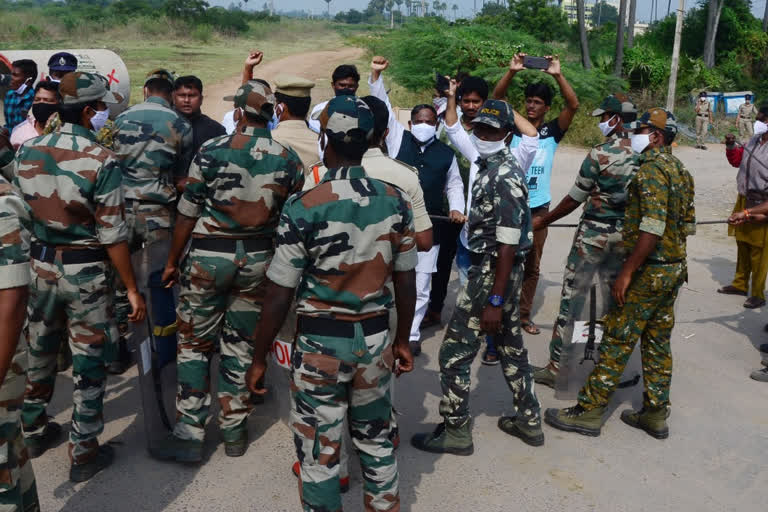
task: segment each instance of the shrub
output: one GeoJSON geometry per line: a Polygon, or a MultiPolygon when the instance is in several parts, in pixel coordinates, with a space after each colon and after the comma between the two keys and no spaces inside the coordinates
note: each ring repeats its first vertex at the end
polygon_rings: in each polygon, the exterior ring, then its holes
{"type": "Polygon", "coordinates": [[[199,24],[194,27],[191,35],[193,39],[199,42],[204,43],[209,43],[213,36],[213,30],[211,26],[206,24],[199,24]]]}

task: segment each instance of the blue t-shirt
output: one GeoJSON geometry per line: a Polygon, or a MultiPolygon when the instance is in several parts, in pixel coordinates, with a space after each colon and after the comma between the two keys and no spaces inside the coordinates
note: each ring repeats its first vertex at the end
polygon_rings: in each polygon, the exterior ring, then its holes
{"type": "MultiPolygon", "coordinates": [[[[567,132],[560,129],[557,118],[541,125],[539,129],[539,146],[531,166],[526,171],[526,176],[529,195],[528,201],[530,208],[535,208],[551,202],[550,183],[555,152],[559,143],[567,132]]],[[[519,133],[515,134],[509,147],[513,148],[518,146],[522,140],[519,133]]]]}

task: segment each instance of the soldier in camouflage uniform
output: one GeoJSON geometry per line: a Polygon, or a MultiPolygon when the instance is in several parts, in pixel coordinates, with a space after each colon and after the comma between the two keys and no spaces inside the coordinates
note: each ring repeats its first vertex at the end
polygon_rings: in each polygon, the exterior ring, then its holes
{"type": "Polygon", "coordinates": [[[415,267],[417,260],[412,209],[406,195],[394,186],[368,177],[360,163],[373,131],[373,116],[365,102],[350,95],[333,98],[320,116],[321,138],[327,170],[318,186],[289,198],[283,211],[278,232],[278,248],[267,274],[270,281],[269,296],[259,328],[253,362],[248,375],[248,387],[255,393],[264,394],[258,383],[265,370],[268,350],[285,317],[296,289],[298,324],[292,359],[292,408],[289,421],[301,466],[300,494],[304,511],[320,512],[340,510],[339,461],[344,416],[348,416],[353,442],[359,454],[364,477],[364,506],[366,511],[400,511],[397,466],[390,434],[391,403],[390,386],[392,374],[410,371],[414,366],[408,340],[415,304],[415,267]],[[395,304],[397,312],[397,329],[393,340],[389,333],[389,312],[395,304]]]}
{"type": "Polygon", "coordinates": [[[209,383],[209,362],[219,344],[221,354],[218,379],[219,423],[227,456],[242,456],[247,448],[247,417],[253,406],[245,385],[245,373],[252,357],[254,337],[264,299],[265,272],[274,253],[274,240],[280,212],[288,196],[303,187],[303,164],[296,153],[271,139],[267,124],[273,113],[275,98],[268,86],[249,80],[239,88],[234,98],[238,125],[234,134],[217,137],[204,143],[190,168],[189,181],[178,206],[178,217],[163,280],[175,280],[179,260],[188,240],[192,238],[190,251],[185,259],[181,274],[181,289],[177,311],[179,324],[177,418],[174,430],[164,448],[155,454],[158,458],[189,462],[201,461],[205,424],[210,404],[209,383]]]}
{"type": "MultiPolygon", "coordinates": [[[[28,356],[26,334],[22,332],[26,318],[26,307],[30,277],[29,250],[29,216],[27,207],[5,179],[0,177],[0,324],[4,326],[0,333],[0,345],[3,356],[0,360],[0,438],[3,479],[0,485],[0,512],[35,512],[40,510],[32,465],[25,447],[21,426],[21,407],[24,397],[28,356]]],[[[0,140],[0,169],[8,158],[3,155],[2,144],[0,140]]]]}
{"type": "Polygon", "coordinates": [[[128,249],[120,166],[113,153],[95,142],[90,119],[107,109],[106,102],[117,103],[120,99],[107,90],[98,75],[77,72],[67,74],[60,83],[62,124],[57,132],[36,138],[19,148],[14,167],[14,184],[31,208],[31,277],[29,311],[29,372],[22,419],[26,441],[32,458],[40,455],[55,443],[61,432],[61,426],[47,420],[46,408],[54,392],[56,357],[62,338],[68,339],[73,355],[74,407],[70,434],[69,453],[71,461],[70,480],[77,482],[86,480],[111,463],[114,455],[111,446],[99,446],[97,437],[103,430],[103,399],[106,380],[105,351],[114,343],[116,332],[110,301],[110,274],[113,265],[127,287],[132,311],[128,320],[141,321],[145,313],[145,305],[136,287],[128,249]]]}
{"type": "Polygon", "coordinates": [[[641,154],[641,166],[629,185],[623,233],[623,240],[628,256],[612,289],[616,305],[604,318],[604,334],[599,350],[599,361],[580,392],[576,406],[563,409],[547,409],[544,421],[557,429],[595,436],[600,434],[603,414],[623,372],[636,343],[640,341],[645,392],[642,409],[638,411],[628,410],[622,412],[621,419],[630,426],[641,429],[657,439],[667,438],[669,430],[666,422],[670,409],[669,395],[672,369],[670,338],[674,323],[674,305],[680,286],[687,280],[686,237],[695,232],[694,186],[692,177],[669,149],[677,130],[673,120],[662,108],[654,108],[628,127],[634,131],[632,149],[641,154]]]}
{"type": "MultiPolygon", "coordinates": [[[[171,107],[174,76],[163,68],[149,72],[144,84],[145,102],[134,106],[117,116],[114,123],[114,150],[123,167],[123,185],[126,207],[126,220],[129,231],[129,245],[132,253],[153,244],[170,239],[177,193],[176,182],[185,178],[192,156],[192,129],[188,122],[171,107]]],[[[110,373],[119,374],[127,369],[131,359],[125,342],[128,332],[127,314],[129,310],[124,287],[118,282],[116,288],[115,307],[120,337],[118,355],[109,368],[110,373]]],[[[108,138],[110,131],[102,131],[101,135],[108,138]]]]}
{"type": "MultiPolygon", "coordinates": [[[[478,171],[472,187],[472,202],[468,222],[469,244],[471,264],[468,281],[460,293],[439,353],[441,386],[443,394],[439,409],[445,421],[432,432],[414,435],[411,442],[416,448],[430,452],[469,455],[474,451],[469,410],[470,367],[481,345],[480,333],[494,334],[505,380],[513,393],[513,415],[499,418],[499,428],[533,446],[544,445],[544,437],[541,427],[539,402],[535,395],[533,377],[521,331],[519,306],[525,256],[532,246],[531,217],[524,171],[507,146],[515,126],[513,110],[503,100],[486,100],[474,122],[473,138],[479,154],[478,171]]],[[[535,136],[537,130],[528,122],[518,128],[529,136],[535,136]]]]}
{"type": "Polygon", "coordinates": [[[610,288],[621,268],[625,257],[621,232],[627,193],[627,185],[639,167],[639,156],[632,151],[628,134],[623,128],[623,124],[634,121],[637,114],[636,107],[623,94],[608,96],[591,115],[600,118],[599,128],[607,138],[605,142],[593,148],[583,162],[574,185],[569,193],[553,210],[534,220],[534,230],[544,228],[569,214],[584,202],[584,212],[575,234],[572,246],[566,261],[559,309],[550,344],[550,361],[546,367],[537,370],[534,374],[535,382],[553,387],[559,369],[563,345],[571,340],[574,320],[580,317],[587,295],[585,291],[589,289],[596,273],[605,303],[602,311],[607,311],[612,305],[610,288]]]}

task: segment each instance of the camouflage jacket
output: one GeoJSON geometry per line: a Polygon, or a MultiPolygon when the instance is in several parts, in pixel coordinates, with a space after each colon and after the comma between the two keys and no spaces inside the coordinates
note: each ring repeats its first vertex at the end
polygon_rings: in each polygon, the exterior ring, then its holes
{"type": "Polygon", "coordinates": [[[56,132],[38,137],[20,147],[14,165],[14,183],[31,209],[31,231],[34,238],[50,245],[73,246],[87,246],[110,245],[126,240],[128,232],[124,217],[124,203],[122,187],[122,171],[114,153],[96,143],[95,133],[79,125],[64,123],[56,132]]]}
{"type": "Polygon", "coordinates": [[[117,116],[114,123],[114,151],[122,164],[124,176],[123,183],[126,198],[164,204],[172,203],[176,198],[176,190],[174,184],[174,177],[185,177],[192,158],[193,137],[191,127],[187,121],[173,110],[163,98],[151,97],[143,103],[134,106],[117,116]]]}
{"type": "Polygon", "coordinates": [[[598,221],[614,220],[623,218],[627,197],[627,186],[639,167],[639,155],[633,152],[630,140],[624,132],[619,135],[614,135],[608,138],[604,143],[594,147],[583,161],[574,185],[568,195],[578,202],[585,202],[583,218],[598,221]]]}
{"type": "Polygon", "coordinates": [[[189,169],[189,181],[178,206],[178,212],[185,216],[199,219],[193,233],[193,237],[216,237],[239,238],[274,237],[283,205],[290,194],[300,190],[304,184],[303,163],[294,151],[272,140],[268,130],[250,127],[241,132],[212,139],[203,144],[189,169]]]}
{"type": "Polygon", "coordinates": [[[641,166],[630,183],[623,233],[625,247],[630,253],[637,242],[640,232],[646,232],[660,237],[653,252],[648,256],[648,260],[659,262],[671,262],[684,261],[686,257],[686,237],[695,233],[694,183],[692,177],[679,160],[673,156],[669,147],[650,149],[641,155],[641,166]]]}
{"type": "Polygon", "coordinates": [[[0,177],[0,290],[13,288],[28,285],[30,280],[29,255],[29,213],[26,205],[19,195],[14,192],[10,183],[0,177]]]}
{"type": "Polygon", "coordinates": [[[498,257],[497,244],[518,245],[517,256],[521,258],[532,246],[532,224],[530,210],[528,204],[528,192],[525,179],[526,175],[507,147],[506,148],[486,159],[480,160],[477,175],[472,188],[472,202],[468,223],[468,239],[470,252],[485,253],[498,257]]]}
{"type": "Polygon", "coordinates": [[[409,202],[399,189],[384,182],[367,177],[362,166],[327,170],[319,186],[291,197],[283,209],[278,230],[278,246],[267,273],[270,280],[284,287],[297,288],[297,313],[351,320],[382,314],[393,307],[394,298],[390,290],[392,272],[414,270],[417,260],[412,209],[409,202]]]}

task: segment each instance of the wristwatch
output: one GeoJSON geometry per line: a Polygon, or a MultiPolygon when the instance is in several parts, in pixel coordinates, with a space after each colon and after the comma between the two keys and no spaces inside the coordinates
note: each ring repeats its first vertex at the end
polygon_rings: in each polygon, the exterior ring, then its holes
{"type": "Polygon", "coordinates": [[[500,295],[491,295],[488,300],[488,301],[491,306],[498,307],[502,306],[503,302],[503,297],[500,295]]]}

